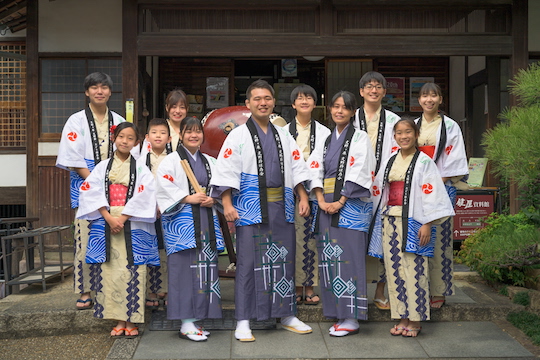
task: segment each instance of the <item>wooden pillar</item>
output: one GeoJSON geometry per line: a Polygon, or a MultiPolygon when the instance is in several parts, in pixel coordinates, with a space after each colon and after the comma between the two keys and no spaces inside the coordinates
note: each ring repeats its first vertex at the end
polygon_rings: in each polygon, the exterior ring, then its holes
{"type": "MultiPolygon", "coordinates": [[[[500,112],[500,94],[501,84],[500,80],[501,76],[501,68],[500,63],[501,61],[499,57],[486,57],[487,80],[488,90],[487,96],[488,98],[488,113],[486,121],[486,130],[494,128],[498,122],[498,116],[500,112]]],[[[486,185],[489,187],[494,187],[499,185],[499,181],[491,171],[491,167],[488,163],[488,167],[486,173],[486,185]]]]}
{"type": "Polygon", "coordinates": [[[26,78],[27,97],[26,98],[26,145],[27,166],[26,193],[26,217],[39,217],[39,192],[38,143],[40,130],[39,111],[39,64],[38,31],[38,1],[28,1],[27,4],[26,55],[27,55],[26,78]]]}
{"type": "Polygon", "coordinates": [[[124,105],[126,100],[131,98],[135,101],[133,119],[136,124],[139,119],[138,88],[138,81],[139,77],[138,68],[138,52],[137,47],[138,25],[138,10],[137,1],[131,0],[123,0],[122,5],[122,71],[123,95],[124,105]]]}
{"type": "MultiPolygon", "coordinates": [[[[511,65],[511,77],[514,77],[520,69],[524,69],[528,67],[528,0],[514,0],[512,8],[512,53],[510,61],[511,65]]],[[[510,212],[514,214],[520,211],[520,203],[517,199],[519,195],[518,187],[514,184],[510,184],[510,212]]],[[[514,106],[518,105],[516,97],[511,95],[510,98],[510,106],[514,106]]]]}

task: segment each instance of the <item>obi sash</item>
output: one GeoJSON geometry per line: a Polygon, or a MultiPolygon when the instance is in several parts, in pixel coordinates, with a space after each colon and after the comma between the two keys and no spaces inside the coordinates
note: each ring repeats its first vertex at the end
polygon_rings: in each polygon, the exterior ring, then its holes
{"type": "Polygon", "coordinates": [[[388,205],[391,206],[402,206],[403,204],[403,198],[405,183],[404,181],[395,181],[390,183],[389,192],[389,196],[388,205]]]}
{"type": "Polygon", "coordinates": [[[112,184],[109,186],[109,190],[110,206],[125,206],[127,198],[128,187],[121,184],[112,184]]]}
{"type": "Polygon", "coordinates": [[[432,159],[434,158],[435,152],[435,146],[433,145],[427,145],[423,146],[419,146],[418,149],[423,152],[427,155],[432,159]]]}

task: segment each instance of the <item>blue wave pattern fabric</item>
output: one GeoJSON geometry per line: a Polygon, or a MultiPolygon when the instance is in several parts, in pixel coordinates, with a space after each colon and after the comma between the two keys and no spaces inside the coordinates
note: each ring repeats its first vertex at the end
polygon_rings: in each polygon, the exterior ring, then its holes
{"type": "Polygon", "coordinates": [[[420,245],[418,235],[420,228],[422,224],[412,218],[408,218],[408,225],[407,242],[406,246],[405,251],[417,254],[417,255],[422,256],[433,257],[434,253],[434,249],[436,236],[436,227],[434,226],[431,227],[431,235],[429,243],[427,245],[423,246],[420,245]]]}
{"type": "Polygon", "coordinates": [[[237,210],[240,219],[235,222],[235,226],[241,226],[257,224],[262,222],[262,215],[260,209],[260,204],[258,182],[258,175],[243,173],[241,175],[240,187],[241,191],[233,191],[233,205],[237,210]]]}
{"type": "MultiPolygon", "coordinates": [[[[79,208],[79,191],[80,187],[84,181],[84,180],[78,173],[74,171],[70,171],[70,198],[71,208],[79,208]]],[[[87,167],[90,171],[90,172],[94,170],[95,164],[94,160],[88,159],[84,159],[86,163],[87,167]]]]}
{"type": "Polygon", "coordinates": [[[373,203],[369,202],[365,202],[357,198],[350,198],[345,202],[345,206],[340,210],[340,215],[338,225],[340,227],[355,230],[362,231],[368,233],[370,224],[373,205],[373,203]]]}

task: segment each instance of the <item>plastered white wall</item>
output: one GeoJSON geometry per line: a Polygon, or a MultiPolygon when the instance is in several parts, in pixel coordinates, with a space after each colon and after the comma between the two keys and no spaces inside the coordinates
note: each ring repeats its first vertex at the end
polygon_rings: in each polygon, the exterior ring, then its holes
{"type": "Polygon", "coordinates": [[[0,177],[0,187],[21,186],[26,186],[26,154],[10,154],[8,155],[0,155],[0,168],[6,169],[0,177]]]}
{"type": "Polygon", "coordinates": [[[41,142],[39,143],[38,144],[38,155],[41,156],[57,156],[58,154],[59,144],[61,143],[57,142],[41,142]]]}
{"type": "Polygon", "coordinates": [[[122,1],[116,0],[63,0],[59,1],[39,0],[39,52],[122,52],[122,1]]]}

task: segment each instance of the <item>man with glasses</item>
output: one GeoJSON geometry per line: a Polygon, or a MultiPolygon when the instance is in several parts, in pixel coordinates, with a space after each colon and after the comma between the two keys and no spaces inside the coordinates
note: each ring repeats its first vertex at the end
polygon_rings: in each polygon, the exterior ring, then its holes
{"type": "MultiPolygon", "coordinates": [[[[382,74],[374,71],[369,71],[362,76],[359,82],[359,92],[364,101],[363,105],[357,109],[355,113],[354,126],[358,129],[366,131],[368,135],[376,157],[376,166],[375,175],[379,170],[380,164],[390,157],[391,153],[398,148],[393,136],[393,126],[401,118],[392,112],[382,108],[382,101],[386,93],[386,80],[382,74]]],[[[377,308],[381,310],[390,310],[390,306],[388,300],[385,296],[384,289],[386,282],[386,278],[383,260],[368,256],[366,263],[368,281],[377,282],[377,286],[374,299],[374,303],[377,308]]]]}

